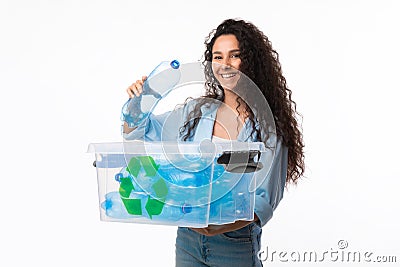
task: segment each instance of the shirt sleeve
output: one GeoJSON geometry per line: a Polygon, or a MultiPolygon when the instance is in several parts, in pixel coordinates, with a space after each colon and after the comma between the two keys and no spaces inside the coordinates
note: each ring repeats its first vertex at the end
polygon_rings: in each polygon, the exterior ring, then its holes
{"type": "Polygon", "coordinates": [[[273,211],[275,210],[283,196],[286,180],[287,170],[288,152],[288,148],[283,145],[281,141],[277,141],[275,153],[273,162],[271,168],[264,181],[256,190],[255,203],[255,213],[259,219],[259,223],[262,228],[273,216],[273,211]]]}
{"type": "Polygon", "coordinates": [[[149,118],[141,124],[135,129],[131,133],[122,133],[124,140],[133,140],[156,141],[174,141],[178,140],[179,136],[179,131],[182,119],[182,108],[174,110],[158,115],[150,114],[149,118]]]}

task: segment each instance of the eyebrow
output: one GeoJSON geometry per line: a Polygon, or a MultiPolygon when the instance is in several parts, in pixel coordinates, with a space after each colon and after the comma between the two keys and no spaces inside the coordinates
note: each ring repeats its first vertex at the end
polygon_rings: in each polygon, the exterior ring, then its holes
{"type": "MultiPolygon", "coordinates": [[[[240,49],[234,49],[227,52],[230,52],[228,53],[240,52],[240,49]]],[[[218,51],[216,51],[211,54],[222,54],[222,52],[218,51]]]]}

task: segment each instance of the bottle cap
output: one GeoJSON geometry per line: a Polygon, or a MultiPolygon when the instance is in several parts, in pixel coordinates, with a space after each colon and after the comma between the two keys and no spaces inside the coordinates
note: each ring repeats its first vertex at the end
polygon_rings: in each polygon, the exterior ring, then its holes
{"type": "Polygon", "coordinates": [[[170,66],[174,69],[178,69],[180,66],[180,64],[178,60],[173,60],[172,62],[171,60],[170,66]]]}
{"type": "Polygon", "coordinates": [[[182,208],[182,212],[185,214],[190,213],[192,210],[192,206],[188,204],[184,203],[186,204],[183,204],[181,208],[182,208]]]}
{"type": "Polygon", "coordinates": [[[123,174],[122,173],[118,173],[114,175],[116,176],[114,177],[117,182],[120,182],[121,180],[122,177],[123,179],[123,174]]]}

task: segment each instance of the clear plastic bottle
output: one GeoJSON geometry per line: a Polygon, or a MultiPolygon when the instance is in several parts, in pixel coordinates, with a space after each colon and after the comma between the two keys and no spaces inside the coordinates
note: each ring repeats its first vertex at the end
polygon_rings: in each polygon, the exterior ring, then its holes
{"type": "Polygon", "coordinates": [[[161,221],[174,221],[183,220],[185,214],[188,214],[192,212],[192,206],[188,204],[183,204],[180,206],[168,205],[166,204],[163,208],[162,212],[157,216],[153,216],[153,219],[157,219],[161,221]]]}
{"type": "Polygon", "coordinates": [[[150,112],[152,111],[159,100],[167,95],[179,82],[181,75],[179,68],[181,64],[176,60],[170,61],[163,61],[149,74],[146,81],[144,82],[142,94],[138,97],[130,98],[123,106],[121,120],[125,121],[130,128],[137,126],[143,122],[148,117],[150,112]],[[142,97],[147,95],[150,95],[154,97],[143,106],[142,97]]]}
{"type": "Polygon", "coordinates": [[[132,192],[129,198],[122,198],[118,192],[110,192],[105,196],[105,200],[101,206],[105,211],[106,215],[113,218],[123,219],[136,218],[142,217],[157,221],[171,222],[185,219],[184,218],[184,215],[192,212],[192,206],[188,204],[183,204],[179,206],[169,205],[166,203],[163,205],[160,213],[153,213],[154,209],[150,208],[151,204],[147,195],[143,192],[132,192]],[[135,212],[132,212],[133,209],[130,209],[131,212],[129,212],[126,205],[130,205],[125,201],[133,201],[140,205],[135,208],[135,212]]]}
{"type": "Polygon", "coordinates": [[[120,219],[126,219],[134,217],[128,213],[126,209],[126,208],[122,202],[120,194],[117,192],[110,192],[105,195],[105,200],[101,204],[102,210],[103,208],[105,212],[108,217],[120,219]]]}

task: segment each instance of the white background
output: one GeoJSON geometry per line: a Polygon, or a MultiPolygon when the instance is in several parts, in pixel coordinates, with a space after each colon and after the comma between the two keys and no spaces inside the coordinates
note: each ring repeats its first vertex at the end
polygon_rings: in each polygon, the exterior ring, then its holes
{"type": "MultiPolygon", "coordinates": [[[[120,108],[127,98],[124,88],[148,72],[161,61],[176,58],[185,63],[200,60],[204,49],[203,42],[208,33],[226,18],[241,18],[253,22],[268,36],[279,53],[283,71],[303,119],[307,174],[296,187],[290,185],[272,220],[263,228],[262,247],[271,251],[315,251],[319,253],[337,251],[339,239],[348,241],[347,251],[369,251],[377,255],[395,255],[400,262],[399,229],[399,145],[398,106],[400,46],[399,33],[399,5],[397,1],[222,1],[140,1],[0,1],[0,110],[2,127],[0,141],[1,153],[0,266],[174,266],[175,227],[99,222],[96,172],[92,165],[94,156],[85,152],[90,142],[120,141],[120,108]]],[[[268,259],[266,266],[309,266],[307,263],[280,262],[275,254],[274,260],[268,259]]],[[[335,266],[344,264],[330,261],[326,256],[325,262],[335,266]]]]}

